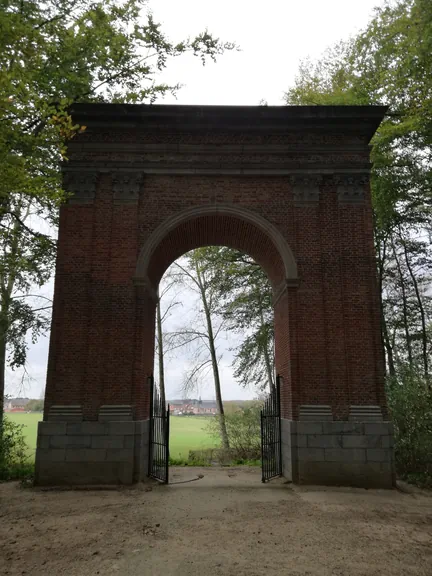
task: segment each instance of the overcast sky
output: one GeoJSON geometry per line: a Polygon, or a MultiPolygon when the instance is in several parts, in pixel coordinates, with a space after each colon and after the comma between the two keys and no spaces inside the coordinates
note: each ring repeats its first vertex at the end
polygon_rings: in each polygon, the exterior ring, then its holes
{"type": "MultiPolygon", "coordinates": [[[[214,2],[203,0],[150,0],[149,5],[156,20],[162,23],[164,32],[174,40],[180,40],[208,28],[210,32],[227,41],[235,41],[242,50],[226,54],[218,59],[217,64],[201,65],[199,59],[189,56],[175,59],[161,76],[162,81],[173,84],[180,82],[183,86],[177,97],[166,97],[165,103],[217,105],[258,105],[263,99],[270,105],[282,105],[284,93],[293,82],[301,60],[307,57],[317,58],[328,47],[355,34],[366,25],[373,14],[373,7],[382,4],[381,0],[268,0],[264,3],[247,0],[218,0],[214,2]]],[[[30,347],[27,369],[32,378],[27,382],[25,392],[28,397],[38,397],[45,385],[48,336],[30,347]]],[[[221,351],[225,350],[221,368],[224,399],[252,398],[253,391],[243,390],[233,381],[230,365],[232,354],[228,351],[229,345],[226,340],[221,342],[221,351]]],[[[182,372],[187,366],[187,358],[181,356],[169,361],[167,368],[167,397],[177,397],[182,372]]],[[[176,325],[194,303],[191,295],[183,294],[184,305],[170,318],[170,325],[176,325]]],[[[8,369],[6,379],[7,391],[12,394],[18,393],[21,374],[8,369]]],[[[213,398],[211,385],[203,386],[201,392],[203,398],[213,398]]],[[[41,292],[49,297],[52,288],[51,283],[41,292]]]]}

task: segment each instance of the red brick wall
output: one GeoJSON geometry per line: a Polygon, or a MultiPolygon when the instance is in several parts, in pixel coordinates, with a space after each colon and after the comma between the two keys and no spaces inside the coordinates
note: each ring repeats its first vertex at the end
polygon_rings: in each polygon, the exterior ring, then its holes
{"type": "MultiPolygon", "coordinates": [[[[298,267],[298,286],[290,286],[279,295],[275,308],[276,367],[283,377],[282,399],[284,416],[297,418],[300,404],[331,404],[336,418],[347,418],[350,404],[384,405],[382,360],[371,223],[370,203],[341,204],[337,197],[336,184],[331,178],[323,180],[319,202],[304,206],[294,205],[291,184],[286,176],[256,176],[146,175],[142,183],[138,203],[115,204],[113,200],[110,174],[99,175],[94,202],[87,204],[67,204],[61,211],[57,271],[46,397],[46,412],[52,404],[81,404],[86,419],[96,419],[99,407],[104,404],[133,404],[137,419],[146,417],[148,412],[148,390],[145,379],[153,369],[155,303],[148,288],[133,283],[138,256],[153,232],[170,217],[187,208],[200,206],[235,205],[263,217],[283,235],[295,256],[298,267]]],[[[178,257],[191,249],[208,244],[226,245],[248,252],[264,267],[276,291],[280,289],[286,275],[282,260],[274,244],[264,232],[249,222],[228,215],[206,215],[182,223],[161,240],[150,261],[147,272],[151,287],[155,289],[166,268],[178,257]]]]}

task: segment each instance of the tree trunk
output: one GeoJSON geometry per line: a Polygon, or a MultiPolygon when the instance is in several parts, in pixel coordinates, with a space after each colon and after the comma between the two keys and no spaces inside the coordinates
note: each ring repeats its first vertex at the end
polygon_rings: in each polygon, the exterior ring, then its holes
{"type": "Polygon", "coordinates": [[[413,363],[412,350],[411,338],[409,332],[408,317],[407,302],[405,285],[405,281],[397,254],[396,249],[393,238],[392,237],[391,242],[394,256],[396,264],[400,278],[400,282],[402,294],[402,299],[403,321],[405,334],[409,365],[411,368],[413,363]]]}
{"type": "MultiPolygon", "coordinates": [[[[4,410],[5,380],[6,359],[7,341],[8,317],[8,313],[5,314],[5,307],[7,307],[8,303],[5,299],[5,294],[4,290],[1,290],[2,301],[0,307],[0,442],[2,442],[3,436],[4,410]]],[[[0,450],[0,458],[2,455],[2,450],[0,450]]]]}
{"type": "Polygon", "coordinates": [[[270,357],[267,345],[265,345],[263,353],[265,362],[268,381],[269,387],[269,391],[271,390],[274,385],[273,371],[270,359],[270,357]]]}
{"type": "Polygon", "coordinates": [[[390,376],[394,377],[396,374],[395,364],[394,359],[393,348],[391,344],[388,332],[387,325],[383,311],[382,312],[382,327],[384,346],[386,352],[388,369],[390,376]]]}
{"type": "Polygon", "coordinates": [[[4,468],[5,464],[4,459],[4,452],[2,448],[3,441],[4,427],[4,400],[5,382],[6,348],[6,340],[4,336],[5,333],[2,327],[0,326],[1,333],[0,336],[0,473],[4,468]]]}
{"type": "Polygon", "coordinates": [[[221,390],[220,377],[214,339],[214,335],[211,316],[206,294],[198,264],[196,262],[196,272],[206,319],[209,343],[209,347],[212,365],[215,389],[216,401],[219,414],[222,445],[224,449],[228,450],[230,446],[226,426],[221,390]]]}
{"type": "MultiPolygon", "coordinates": [[[[16,279],[16,272],[13,268],[8,274],[0,276],[0,371],[0,429],[0,434],[2,430],[4,407],[5,377],[6,361],[7,336],[9,327],[9,318],[11,301],[11,297],[13,292],[16,279]]],[[[19,252],[19,238],[18,233],[20,224],[16,221],[13,228],[14,232],[14,236],[10,246],[9,254],[6,253],[6,247],[3,245],[3,257],[5,260],[9,257],[12,262],[19,252]]],[[[30,203],[25,210],[21,219],[24,223],[30,214],[30,203]]]]}
{"type": "Polygon", "coordinates": [[[163,406],[166,406],[165,383],[164,380],[164,353],[163,338],[162,323],[160,305],[160,299],[158,293],[157,310],[157,327],[158,349],[159,380],[160,393],[163,406]]]}
{"type": "Polygon", "coordinates": [[[5,376],[6,354],[6,340],[4,337],[4,333],[3,328],[0,327],[1,332],[0,337],[0,436],[1,438],[3,427],[4,404],[5,382],[5,376]]]}
{"type": "Polygon", "coordinates": [[[13,287],[14,278],[12,274],[6,287],[2,277],[0,280],[0,330],[0,435],[2,432],[3,426],[4,405],[5,383],[6,358],[7,342],[7,336],[9,325],[10,303],[10,299],[13,287]]]}
{"type": "Polygon", "coordinates": [[[400,239],[402,247],[403,247],[406,265],[412,281],[416,295],[418,303],[421,318],[422,330],[422,353],[423,363],[426,379],[429,375],[428,356],[428,341],[426,321],[426,317],[424,308],[419,289],[417,280],[410,264],[406,247],[405,243],[400,234],[400,239]]]}
{"type": "Polygon", "coordinates": [[[384,239],[382,254],[381,252],[381,248],[378,240],[378,271],[379,293],[380,302],[381,324],[381,329],[383,345],[386,355],[387,360],[386,365],[388,369],[390,376],[394,377],[396,373],[394,361],[393,348],[390,341],[384,310],[383,297],[383,283],[384,271],[386,256],[386,243],[384,239]]]}
{"type": "MultiPolygon", "coordinates": [[[[263,351],[264,359],[267,375],[269,387],[269,391],[271,391],[273,386],[274,386],[274,382],[272,364],[270,357],[268,346],[268,337],[267,337],[263,351]]],[[[265,326],[262,303],[262,296],[258,286],[257,287],[258,297],[261,326],[263,329],[265,326]]]]}

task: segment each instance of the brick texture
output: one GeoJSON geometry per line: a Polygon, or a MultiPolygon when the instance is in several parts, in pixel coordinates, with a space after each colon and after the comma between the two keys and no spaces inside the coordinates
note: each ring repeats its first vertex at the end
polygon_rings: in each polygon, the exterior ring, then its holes
{"type": "MultiPolygon", "coordinates": [[[[46,392],[45,417],[52,405],[81,405],[85,421],[97,420],[100,405],[132,405],[136,421],[148,417],[149,392],[147,378],[153,370],[155,309],[154,293],[165,270],[176,258],[196,247],[215,244],[239,249],[253,256],[267,273],[275,292],[276,368],[283,378],[281,395],[284,418],[298,419],[300,405],[330,405],[335,419],[347,420],[350,405],[379,405],[385,411],[378,297],[375,272],[370,194],[367,181],[362,185],[363,201],[350,203],[340,202],[336,173],[342,162],[345,172],[368,166],[368,135],[353,136],[353,130],[341,131],[317,156],[315,142],[323,140],[322,131],[315,138],[313,127],[301,128],[302,159],[298,159],[300,134],[286,144],[291,151],[272,153],[263,135],[272,128],[263,128],[260,137],[251,136],[261,148],[261,155],[246,150],[248,127],[229,135],[230,145],[241,151],[238,167],[253,162],[254,170],[223,171],[223,159],[209,171],[197,151],[192,157],[188,151],[192,145],[214,155],[215,146],[207,132],[194,133],[183,146],[179,127],[157,133],[135,124],[109,133],[89,123],[88,132],[70,148],[68,171],[91,170],[96,172],[94,199],[80,203],[79,198],[61,208],[52,330],[46,392]],[[275,170],[274,165],[285,160],[308,169],[320,161],[319,194],[315,202],[299,203],[295,184],[286,169],[275,170]],[[139,190],[135,201],[119,202],[113,192],[113,173],[141,165],[143,153],[136,150],[147,150],[146,159],[158,166],[164,161],[164,168],[141,168],[139,190]],[[162,235],[151,253],[144,272],[137,283],[137,261],[154,236],[170,218],[190,208],[204,208],[208,211],[179,223],[162,235]],[[298,279],[287,278],[283,257],[271,234],[240,214],[242,210],[268,223],[286,241],[297,265],[298,279]],[[218,208],[222,206],[236,206],[238,215],[226,214],[218,208]],[[180,169],[171,168],[181,151],[180,169]],[[122,149],[122,141],[135,148],[122,149]]],[[[236,160],[228,148],[225,162],[236,160]]],[[[225,150],[222,139],[217,150],[225,150]]]]}

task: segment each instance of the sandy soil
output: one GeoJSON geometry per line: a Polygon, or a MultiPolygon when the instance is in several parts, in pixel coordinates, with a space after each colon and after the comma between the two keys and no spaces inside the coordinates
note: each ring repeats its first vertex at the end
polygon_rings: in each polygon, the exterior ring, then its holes
{"type": "Polygon", "coordinates": [[[256,576],[261,575],[364,576],[421,575],[432,576],[432,497],[430,493],[349,489],[297,488],[278,479],[267,485],[260,484],[259,469],[189,469],[170,469],[173,483],[191,480],[201,473],[204,477],[195,481],[169,485],[149,485],[138,488],[109,491],[45,491],[21,488],[15,483],[0,486],[0,574],[91,576],[96,575],[208,576],[219,575],[256,576]]]}

